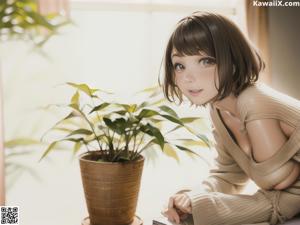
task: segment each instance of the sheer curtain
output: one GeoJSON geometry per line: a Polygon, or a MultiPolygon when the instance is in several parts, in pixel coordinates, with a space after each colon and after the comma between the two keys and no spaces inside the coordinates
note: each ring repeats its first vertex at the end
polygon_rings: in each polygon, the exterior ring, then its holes
{"type": "Polygon", "coordinates": [[[260,79],[262,81],[268,84],[270,84],[272,79],[270,67],[271,68],[270,62],[271,64],[269,53],[269,37],[268,14],[268,7],[263,7],[253,6],[253,0],[246,0],[246,15],[248,35],[250,39],[256,46],[258,50],[261,54],[266,64],[266,66],[265,70],[260,79]]]}
{"type": "Polygon", "coordinates": [[[38,0],[38,10],[41,14],[46,15],[46,14],[57,13],[67,17],[69,17],[70,13],[69,12],[69,0],[38,0]]]}

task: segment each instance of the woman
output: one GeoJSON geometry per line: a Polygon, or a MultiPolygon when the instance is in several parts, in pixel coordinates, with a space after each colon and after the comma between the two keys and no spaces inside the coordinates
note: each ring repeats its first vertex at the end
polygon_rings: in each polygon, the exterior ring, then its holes
{"type": "Polygon", "coordinates": [[[260,74],[264,68],[264,64],[260,56],[251,46],[236,25],[224,17],[216,14],[196,12],[180,21],[169,39],[165,55],[165,68],[164,93],[169,101],[182,101],[184,96],[194,104],[200,106],[208,106],[210,112],[218,155],[216,159],[216,167],[210,171],[210,176],[203,183],[203,189],[185,190],[179,192],[170,197],[168,207],[162,212],[169,220],[177,223],[203,225],[277,224],[294,217],[300,210],[300,102],[257,81],[260,74]],[[253,180],[260,189],[254,195],[244,195],[240,194],[249,179],[253,180]]]}

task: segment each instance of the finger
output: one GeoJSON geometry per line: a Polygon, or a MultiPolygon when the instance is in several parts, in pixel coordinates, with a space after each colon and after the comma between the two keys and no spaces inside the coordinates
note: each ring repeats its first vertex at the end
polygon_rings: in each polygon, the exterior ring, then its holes
{"type": "Polygon", "coordinates": [[[192,214],[192,205],[191,201],[189,197],[187,197],[186,202],[184,204],[185,208],[187,212],[188,213],[192,214]]]}
{"type": "Polygon", "coordinates": [[[174,197],[170,197],[169,200],[168,205],[168,209],[170,209],[174,208],[174,197]]]}
{"type": "Polygon", "coordinates": [[[171,222],[174,222],[178,224],[180,223],[180,219],[179,215],[175,212],[173,216],[173,221],[171,222]]]}
{"type": "Polygon", "coordinates": [[[186,213],[190,213],[191,215],[192,211],[192,208],[191,203],[189,199],[187,199],[187,200],[183,205],[184,209],[186,213]]]}
{"type": "Polygon", "coordinates": [[[169,221],[174,222],[174,221],[178,223],[180,222],[180,216],[179,216],[174,208],[170,208],[172,209],[166,209],[161,212],[161,214],[165,217],[167,217],[169,221]]]}
{"type": "Polygon", "coordinates": [[[169,209],[163,209],[161,212],[162,215],[166,217],[167,217],[167,210],[169,209]]]}
{"type": "Polygon", "coordinates": [[[178,214],[174,208],[172,208],[172,209],[168,211],[168,215],[169,215],[168,219],[172,222],[180,223],[178,222],[180,222],[180,218],[178,214]]]}
{"type": "Polygon", "coordinates": [[[187,212],[188,202],[188,200],[186,199],[181,199],[183,200],[179,200],[181,201],[176,203],[175,202],[176,208],[185,213],[187,212]]]}
{"type": "Polygon", "coordinates": [[[176,207],[178,209],[182,210],[183,206],[185,202],[185,198],[181,196],[182,197],[175,198],[174,201],[174,207],[176,207]]]}

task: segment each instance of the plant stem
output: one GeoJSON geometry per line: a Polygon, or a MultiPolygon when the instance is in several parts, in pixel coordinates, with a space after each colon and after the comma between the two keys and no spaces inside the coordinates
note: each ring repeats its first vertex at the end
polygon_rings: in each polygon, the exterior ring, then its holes
{"type": "MultiPolygon", "coordinates": [[[[98,121],[101,121],[100,116],[97,110],[96,113],[96,114],[98,121]]],[[[91,97],[91,100],[94,108],[95,106],[96,108],[95,103],[93,99],[93,97],[91,97]]],[[[100,149],[102,152],[103,148],[102,150],[102,144],[100,144],[99,139],[98,141],[98,137],[97,140],[99,144],[100,149]]],[[[90,96],[92,96],[92,94],[89,90],[90,96]]]]}
{"type": "Polygon", "coordinates": [[[138,145],[137,146],[137,152],[144,138],[145,134],[144,132],[143,134],[138,145]]]}
{"type": "Polygon", "coordinates": [[[99,140],[99,138],[96,133],[93,125],[89,120],[85,114],[80,110],[78,110],[79,112],[84,118],[90,126],[95,136],[100,149],[101,150],[102,150],[101,147],[99,140]]]}
{"type": "Polygon", "coordinates": [[[116,149],[120,149],[119,148],[121,142],[122,136],[122,134],[121,134],[118,141],[116,149]]]}
{"type": "Polygon", "coordinates": [[[90,152],[90,149],[88,148],[88,144],[84,139],[83,142],[87,150],[87,152],[90,152]]]}

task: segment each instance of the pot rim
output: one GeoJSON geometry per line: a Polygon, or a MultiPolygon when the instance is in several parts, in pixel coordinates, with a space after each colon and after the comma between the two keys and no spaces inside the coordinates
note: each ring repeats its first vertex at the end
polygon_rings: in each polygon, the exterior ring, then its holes
{"type": "Polygon", "coordinates": [[[85,152],[81,154],[78,157],[80,162],[81,161],[92,163],[95,163],[100,164],[98,163],[105,164],[128,164],[140,162],[145,160],[145,157],[142,155],[140,153],[138,159],[133,161],[119,162],[100,162],[92,160],[82,158],[84,157],[84,156],[93,154],[93,153],[102,151],[104,150],[99,150],[95,151],[85,152]]]}

